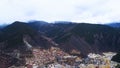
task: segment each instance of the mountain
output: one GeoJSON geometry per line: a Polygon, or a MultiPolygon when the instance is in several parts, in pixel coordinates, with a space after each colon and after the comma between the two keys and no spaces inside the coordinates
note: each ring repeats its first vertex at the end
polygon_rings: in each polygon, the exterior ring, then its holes
{"type": "Polygon", "coordinates": [[[9,25],[4,27],[5,28],[0,29],[0,50],[7,54],[8,53],[14,53],[14,51],[19,53],[22,54],[31,54],[32,56],[32,48],[37,48],[48,49],[53,46],[56,47],[60,48],[61,50],[73,55],[79,55],[83,57],[87,56],[89,52],[95,53],[110,52],[108,51],[115,52],[119,52],[120,48],[120,30],[117,29],[119,28],[114,28],[110,26],[106,25],[94,24],[83,23],[65,22],[64,20],[64,23],[59,21],[60,22],[53,23],[49,23],[42,21],[31,21],[27,23],[23,22],[21,22],[17,21],[9,25]],[[77,53],[72,53],[75,52],[77,53]]]}
{"type": "MultiPolygon", "coordinates": [[[[114,52],[118,52],[120,49],[120,31],[116,28],[111,27],[107,25],[93,24],[77,23],[67,23],[69,22],[65,23],[61,22],[62,23],[58,22],[60,23],[51,23],[53,24],[48,23],[45,25],[39,26],[40,29],[38,29],[40,32],[45,33],[43,34],[49,37],[54,40],[58,45],[59,43],[59,47],[64,50],[68,52],[70,52],[75,49],[76,50],[81,52],[81,54],[85,56],[86,55],[91,52],[99,53],[111,51],[114,52]]],[[[36,24],[35,22],[32,24],[36,24]]]]}
{"type": "MultiPolygon", "coordinates": [[[[45,47],[45,48],[49,47],[46,45],[46,47],[45,46],[46,43],[47,45],[47,42],[43,42],[47,39],[44,39],[42,34],[41,33],[37,31],[26,23],[22,22],[19,22],[17,21],[13,23],[7,26],[1,30],[2,32],[1,40],[0,41],[2,42],[6,41],[4,42],[7,42],[8,47],[7,45],[8,48],[15,47],[16,47],[16,45],[24,44],[23,38],[24,40],[25,38],[28,42],[31,41],[30,43],[34,44],[35,47],[37,44],[41,44],[38,46],[45,47]]],[[[50,44],[49,42],[48,44],[50,44]]]]}
{"type": "Polygon", "coordinates": [[[114,23],[106,24],[109,26],[117,28],[120,28],[120,23],[118,22],[119,23],[114,23]]]}
{"type": "Polygon", "coordinates": [[[28,24],[35,29],[38,29],[36,30],[44,34],[49,37],[54,37],[64,33],[65,31],[63,30],[69,30],[69,26],[70,28],[70,29],[75,25],[77,24],[73,24],[70,22],[66,22],[68,23],[61,21],[63,22],[58,21],[60,22],[50,23],[45,22],[41,21],[39,21],[35,22],[37,21],[33,21],[29,23],[28,24]],[[46,24],[43,24],[44,23],[46,24]]]}
{"type": "MultiPolygon", "coordinates": [[[[7,57],[8,56],[11,57],[12,57],[11,62],[14,58],[16,59],[17,57],[17,64],[18,65],[22,64],[26,62],[25,57],[27,57],[23,55],[28,55],[28,57],[32,57],[32,48],[40,48],[47,49],[51,47],[51,46],[55,46],[55,45],[51,39],[50,41],[48,37],[47,39],[47,37],[43,35],[39,32],[26,23],[25,22],[21,22],[17,21],[7,26],[2,29],[1,28],[0,35],[0,53],[2,53],[4,53],[2,54],[1,54],[0,55],[1,57],[0,58],[4,58],[2,61],[0,61],[1,64],[0,65],[1,67],[2,65],[1,66],[3,60],[4,64],[3,62],[3,64],[7,65],[8,63],[5,61],[10,59],[7,57]],[[18,53],[19,54],[23,57],[19,57],[20,58],[22,59],[18,59],[18,53]],[[4,56],[4,55],[3,54],[4,54],[7,55],[6,57],[4,57],[4,56]],[[22,63],[18,63],[18,62],[20,62],[22,63]]],[[[10,65],[16,64],[14,63],[10,63],[10,65]]]]}
{"type": "Polygon", "coordinates": [[[119,41],[120,43],[120,32],[117,30],[108,26],[101,25],[91,24],[78,24],[71,29],[62,35],[56,38],[55,37],[55,41],[61,44],[62,45],[63,43],[63,47],[68,49],[69,46],[70,49],[68,51],[74,48],[78,50],[84,55],[88,54],[90,52],[94,52],[98,53],[103,52],[111,51],[115,52],[120,50],[119,43],[120,45],[119,41]]]}

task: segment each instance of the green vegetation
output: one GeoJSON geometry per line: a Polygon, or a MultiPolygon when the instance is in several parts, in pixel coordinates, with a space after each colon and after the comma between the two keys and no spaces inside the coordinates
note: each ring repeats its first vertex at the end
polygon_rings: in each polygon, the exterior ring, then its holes
{"type": "MultiPolygon", "coordinates": [[[[120,51],[117,55],[113,56],[112,61],[114,61],[120,63],[120,51]]],[[[119,64],[119,66],[120,66],[120,65],[119,64]]]]}
{"type": "Polygon", "coordinates": [[[7,41],[8,45],[11,45],[7,47],[9,48],[10,47],[16,47],[14,46],[23,44],[23,36],[25,35],[34,36],[36,32],[33,28],[32,28],[26,23],[17,21],[5,27],[1,30],[2,32],[1,38],[0,42],[7,40],[6,43],[7,41]]]}
{"type": "Polygon", "coordinates": [[[94,42],[94,38],[95,40],[94,35],[98,34],[96,35],[100,36],[101,34],[105,37],[107,37],[107,35],[111,35],[110,36],[109,38],[113,36],[114,35],[118,35],[118,31],[111,27],[103,25],[95,24],[78,24],[75,28],[71,30],[71,34],[72,33],[76,35],[79,35],[80,37],[84,37],[87,42],[91,44],[95,43],[94,42]]]}
{"type": "Polygon", "coordinates": [[[56,27],[56,25],[59,27],[53,28],[53,29],[49,31],[50,32],[46,34],[49,34],[50,37],[55,37],[55,40],[57,40],[57,42],[63,42],[64,40],[64,42],[68,40],[72,35],[77,36],[78,36],[85,39],[85,41],[86,41],[90,44],[94,44],[95,39],[101,40],[100,39],[104,38],[104,41],[105,39],[108,43],[109,44],[111,45],[112,41],[113,40],[110,40],[115,36],[118,38],[120,34],[119,30],[116,29],[108,26],[96,24],[87,24],[83,23],[81,24],[55,24],[56,27]],[[69,28],[74,27],[71,29],[69,28]],[[71,30],[66,30],[69,29],[71,30]],[[110,38],[111,38],[111,39],[107,39],[110,38]],[[64,31],[65,30],[67,31],[64,31]]]}
{"type": "Polygon", "coordinates": [[[120,68],[120,64],[119,64],[114,68],[120,68]]]}

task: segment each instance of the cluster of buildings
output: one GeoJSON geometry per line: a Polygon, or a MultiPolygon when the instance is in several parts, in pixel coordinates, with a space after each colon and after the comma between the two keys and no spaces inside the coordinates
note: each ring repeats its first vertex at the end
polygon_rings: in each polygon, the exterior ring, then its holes
{"type": "Polygon", "coordinates": [[[115,67],[118,63],[111,61],[112,57],[117,54],[112,52],[107,52],[105,53],[101,54],[103,55],[98,54],[90,53],[87,58],[82,59],[82,63],[78,66],[81,68],[115,68],[115,67]]]}
{"type": "MultiPolygon", "coordinates": [[[[115,68],[115,67],[118,63],[111,61],[111,58],[115,55],[117,54],[112,52],[107,52],[100,55],[101,54],[96,54],[92,53],[88,54],[88,57],[84,58],[79,58],[81,57],[71,55],[56,47],[52,47],[49,49],[45,49],[47,50],[40,48],[33,48],[32,51],[33,57],[25,57],[26,65],[24,66],[18,67],[19,68],[115,68]]],[[[13,68],[17,68],[17,67],[10,67],[13,68]]],[[[16,51],[15,52],[16,54],[16,51]]]]}
{"type": "Polygon", "coordinates": [[[41,66],[46,65],[51,63],[58,62],[56,60],[64,56],[70,56],[68,55],[70,54],[66,53],[60,49],[55,47],[51,47],[50,49],[44,50],[46,49],[37,48],[33,48],[32,52],[33,50],[33,54],[34,56],[29,58],[27,57],[25,58],[26,62],[26,65],[31,66],[29,65],[36,66],[34,65],[38,66],[41,66]]]}
{"type": "Polygon", "coordinates": [[[58,62],[59,63],[55,63],[48,65],[48,67],[46,68],[115,68],[118,63],[116,62],[111,61],[111,58],[117,53],[108,52],[106,53],[101,54],[103,55],[98,54],[90,53],[87,58],[79,59],[77,58],[79,57],[73,56],[65,56],[62,58],[69,58],[74,59],[73,63],[71,64],[66,63],[68,62],[63,62],[62,64],[58,62]]]}

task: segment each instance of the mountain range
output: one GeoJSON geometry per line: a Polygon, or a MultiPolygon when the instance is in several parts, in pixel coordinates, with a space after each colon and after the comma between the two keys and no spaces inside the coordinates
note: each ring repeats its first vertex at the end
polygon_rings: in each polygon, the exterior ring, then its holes
{"type": "Polygon", "coordinates": [[[115,22],[107,24],[106,25],[116,28],[120,28],[120,22],[115,22]]]}
{"type": "MultiPolygon", "coordinates": [[[[68,52],[69,52],[75,49],[76,50],[81,52],[81,54],[85,55],[89,53],[89,52],[93,52],[98,53],[110,51],[117,52],[120,50],[120,31],[116,28],[111,27],[106,25],[94,24],[77,23],[71,22],[65,22],[49,23],[42,21],[32,21],[28,23],[26,23],[17,21],[5,27],[0,30],[0,42],[6,44],[0,46],[6,46],[5,49],[8,48],[8,49],[11,48],[16,47],[14,48],[19,48],[19,45],[22,46],[21,44],[23,44],[23,39],[26,39],[31,45],[38,46],[45,48],[48,48],[54,44],[51,44],[51,41],[48,40],[50,40],[54,41],[54,42],[59,45],[57,46],[64,50],[68,52]]],[[[22,48],[26,48],[24,46],[24,44],[22,48]]]]}
{"type": "Polygon", "coordinates": [[[59,44],[59,48],[60,47],[66,51],[70,52],[73,49],[75,49],[81,52],[81,54],[85,55],[90,52],[94,52],[98,53],[105,52],[109,51],[118,52],[120,47],[119,48],[120,36],[120,30],[119,32],[118,28],[114,28],[110,26],[97,24],[89,24],[81,23],[77,24],[79,23],[69,22],[69,23],[64,22],[60,23],[60,22],[49,24],[50,23],[42,25],[40,23],[42,21],[39,21],[39,25],[38,24],[35,26],[36,22],[35,20],[33,23],[30,23],[32,28],[33,27],[36,27],[37,30],[38,28],[38,31],[43,33],[46,36],[50,38],[55,41],[55,42],[59,44]],[[67,24],[64,24],[65,23],[67,24]],[[39,26],[39,29],[38,27],[39,26]]]}
{"type": "Polygon", "coordinates": [[[4,27],[0,28],[0,50],[6,52],[6,53],[11,52],[12,52],[16,49],[20,51],[21,54],[26,52],[30,50],[30,48],[35,47],[39,47],[44,49],[48,49],[53,46],[55,47],[59,47],[62,50],[69,53],[70,54],[72,54],[72,51],[75,50],[79,52],[80,52],[80,56],[84,57],[87,56],[88,53],[94,53],[111,52],[119,52],[120,48],[120,32],[119,28],[114,27],[110,25],[93,24],[83,23],[68,22],[62,21],[57,22],[53,23],[49,23],[42,21],[32,21],[25,23],[27,22],[21,22],[17,21],[13,23],[4,27]]]}

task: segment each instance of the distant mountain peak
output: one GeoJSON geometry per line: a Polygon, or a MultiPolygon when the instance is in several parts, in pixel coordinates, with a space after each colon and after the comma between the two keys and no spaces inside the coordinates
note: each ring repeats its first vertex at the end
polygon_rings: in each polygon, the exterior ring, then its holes
{"type": "Polygon", "coordinates": [[[106,24],[111,27],[120,28],[120,22],[114,22],[116,23],[112,23],[106,24]]]}

